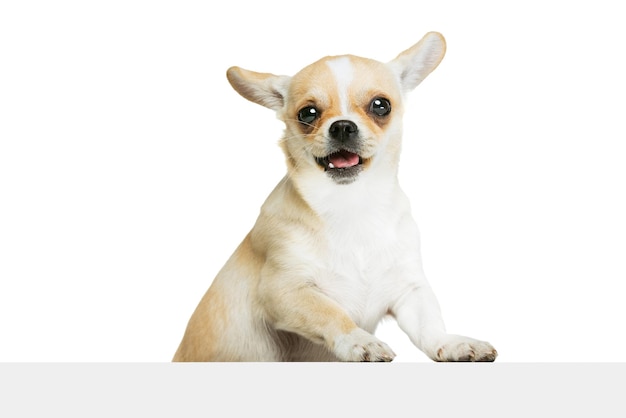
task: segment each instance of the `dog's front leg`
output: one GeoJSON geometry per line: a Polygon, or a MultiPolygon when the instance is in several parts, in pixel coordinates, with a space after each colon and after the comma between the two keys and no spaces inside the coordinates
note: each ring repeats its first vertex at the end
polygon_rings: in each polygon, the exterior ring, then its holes
{"type": "Polygon", "coordinates": [[[392,310],[400,328],[408,335],[412,342],[430,358],[436,361],[494,361],[497,355],[496,351],[489,343],[464,336],[450,334],[446,332],[439,305],[437,300],[429,285],[425,282],[410,289],[396,304],[392,310]]]}
{"type": "Polygon", "coordinates": [[[275,329],[295,333],[316,343],[324,345],[341,361],[369,361],[374,362],[381,361],[385,362],[392,361],[395,355],[389,347],[373,335],[358,327],[340,305],[323,293],[314,284],[303,282],[296,284],[292,278],[287,284],[283,281],[274,279],[260,287],[266,318],[275,329]]]}

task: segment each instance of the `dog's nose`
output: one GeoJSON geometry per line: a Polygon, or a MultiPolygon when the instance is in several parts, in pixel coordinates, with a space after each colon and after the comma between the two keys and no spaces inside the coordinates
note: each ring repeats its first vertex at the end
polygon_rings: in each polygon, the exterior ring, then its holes
{"type": "Polygon", "coordinates": [[[355,139],[358,133],[358,128],[356,124],[351,121],[347,120],[338,120],[331,124],[329,129],[329,133],[332,138],[341,142],[344,142],[355,139]]]}

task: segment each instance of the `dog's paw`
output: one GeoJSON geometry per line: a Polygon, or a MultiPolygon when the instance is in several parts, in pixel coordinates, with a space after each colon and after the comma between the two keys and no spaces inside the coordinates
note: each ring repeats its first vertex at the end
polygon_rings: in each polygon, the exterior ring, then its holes
{"type": "Polygon", "coordinates": [[[468,337],[449,335],[444,342],[436,351],[436,356],[433,360],[444,362],[493,362],[497,356],[497,352],[493,346],[487,342],[476,340],[468,337]]]}
{"type": "Polygon", "coordinates": [[[366,362],[389,362],[394,359],[395,354],[388,345],[378,339],[374,336],[359,328],[357,328],[351,332],[340,336],[335,340],[334,351],[335,355],[342,361],[366,362]]]}

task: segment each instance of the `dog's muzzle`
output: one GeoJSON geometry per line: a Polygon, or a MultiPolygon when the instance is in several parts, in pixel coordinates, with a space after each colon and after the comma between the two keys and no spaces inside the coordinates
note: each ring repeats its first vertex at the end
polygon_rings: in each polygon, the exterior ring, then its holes
{"type": "Polygon", "coordinates": [[[339,120],[332,123],[328,131],[329,137],[330,153],[323,157],[316,157],[317,164],[338,184],[348,184],[354,181],[363,168],[364,159],[359,154],[359,132],[358,127],[354,122],[347,120],[339,120]]]}

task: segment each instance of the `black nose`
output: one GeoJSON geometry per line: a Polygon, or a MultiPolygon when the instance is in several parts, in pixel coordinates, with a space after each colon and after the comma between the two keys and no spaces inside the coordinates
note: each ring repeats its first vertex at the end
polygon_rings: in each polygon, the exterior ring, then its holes
{"type": "Polygon", "coordinates": [[[331,124],[329,131],[330,136],[334,139],[341,142],[345,142],[356,138],[358,133],[358,128],[356,124],[351,121],[347,120],[338,120],[331,124]]]}

